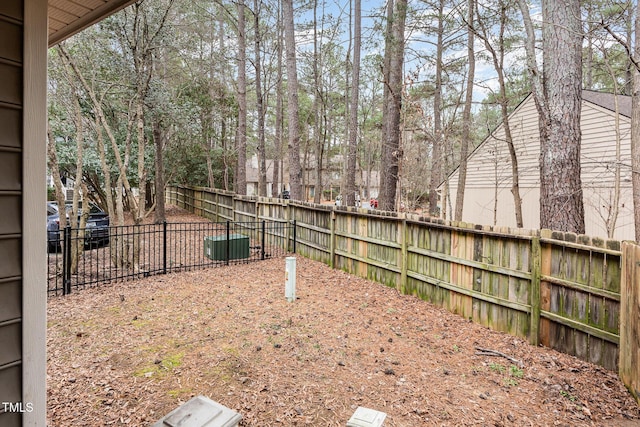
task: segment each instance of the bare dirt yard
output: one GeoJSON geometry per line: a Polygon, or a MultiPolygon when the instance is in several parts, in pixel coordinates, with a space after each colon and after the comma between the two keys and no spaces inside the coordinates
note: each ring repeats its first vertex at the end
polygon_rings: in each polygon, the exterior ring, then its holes
{"type": "Polygon", "coordinates": [[[243,414],[242,426],[344,426],[359,405],[388,413],[384,426],[576,426],[640,426],[640,410],[614,372],[480,326],[412,296],[401,296],[396,290],[331,269],[326,265],[297,257],[297,300],[291,304],[284,298],[285,260],[281,259],[146,278],[138,281],[113,284],[48,299],[48,414],[50,426],[148,426],[195,395],[206,396],[243,414]],[[495,351],[494,355],[480,354],[479,348],[495,351]]]}

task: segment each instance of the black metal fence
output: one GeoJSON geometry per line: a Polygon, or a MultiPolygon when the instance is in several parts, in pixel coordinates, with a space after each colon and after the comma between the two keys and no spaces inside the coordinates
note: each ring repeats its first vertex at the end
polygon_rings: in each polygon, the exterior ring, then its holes
{"type": "Polygon", "coordinates": [[[48,295],[70,294],[73,290],[111,282],[130,280],[153,275],[192,270],[241,263],[245,263],[283,256],[296,250],[296,221],[288,222],[262,221],[258,222],[232,222],[216,223],[208,222],[174,223],[116,226],[103,229],[98,233],[92,229],[80,230],[68,227],[59,233],[59,239],[48,240],[48,295]],[[74,251],[77,255],[75,262],[73,255],[74,251]],[[71,251],[74,244],[77,250],[71,251]]]}

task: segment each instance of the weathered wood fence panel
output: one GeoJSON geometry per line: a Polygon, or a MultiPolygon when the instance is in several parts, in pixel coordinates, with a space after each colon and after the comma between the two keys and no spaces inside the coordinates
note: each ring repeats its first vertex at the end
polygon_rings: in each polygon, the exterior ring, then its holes
{"type": "Polygon", "coordinates": [[[296,221],[297,226],[296,237],[296,252],[305,257],[326,263],[329,263],[330,257],[332,217],[332,211],[331,207],[322,206],[314,208],[301,203],[296,209],[286,214],[288,218],[296,221]]]}
{"type": "Polygon", "coordinates": [[[638,364],[640,360],[638,315],[640,308],[638,293],[640,251],[629,251],[624,273],[620,243],[566,233],[477,226],[463,223],[449,223],[441,220],[359,209],[318,205],[277,199],[249,198],[215,190],[172,187],[167,190],[168,201],[191,211],[221,219],[260,218],[285,221],[296,220],[297,253],[417,296],[488,327],[527,339],[534,345],[542,344],[613,370],[634,370],[636,376],[627,383],[638,389],[638,364]],[[621,351],[621,328],[624,332],[629,349],[621,351]],[[627,295],[621,297],[621,282],[627,295]]]}
{"type": "Polygon", "coordinates": [[[614,241],[605,242],[601,239],[590,239],[582,235],[578,241],[577,236],[571,233],[554,233],[543,231],[542,246],[542,255],[541,290],[542,298],[540,332],[540,342],[544,345],[606,367],[615,371],[618,365],[620,294],[620,265],[621,257],[619,243],[614,241]]]}

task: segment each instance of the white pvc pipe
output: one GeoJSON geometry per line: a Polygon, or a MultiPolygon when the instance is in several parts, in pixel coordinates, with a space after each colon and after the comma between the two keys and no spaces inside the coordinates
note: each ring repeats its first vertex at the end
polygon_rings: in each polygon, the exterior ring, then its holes
{"type": "Polygon", "coordinates": [[[294,302],[296,299],[295,291],[296,283],[296,257],[286,257],[285,280],[285,296],[288,302],[294,302]]]}

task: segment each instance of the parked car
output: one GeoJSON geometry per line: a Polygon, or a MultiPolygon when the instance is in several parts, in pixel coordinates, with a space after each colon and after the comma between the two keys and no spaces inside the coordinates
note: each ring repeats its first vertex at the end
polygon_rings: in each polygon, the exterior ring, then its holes
{"type": "MultiPolygon", "coordinates": [[[[108,214],[101,209],[94,203],[90,203],[90,211],[86,222],[85,247],[93,247],[109,242],[109,227],[110,223],[108,214]]],[[[47,239],[49,251],[55,251],[60,248],[59,211],[57,202],[47,202],[47,239]]],[[[73,227],[77,227],[79,224],[81,212],[79,212],[76,224],[69,224],[73,227]]],[[[68,213],[72,207],[70,203],[65,205],[68,213]]]]}

